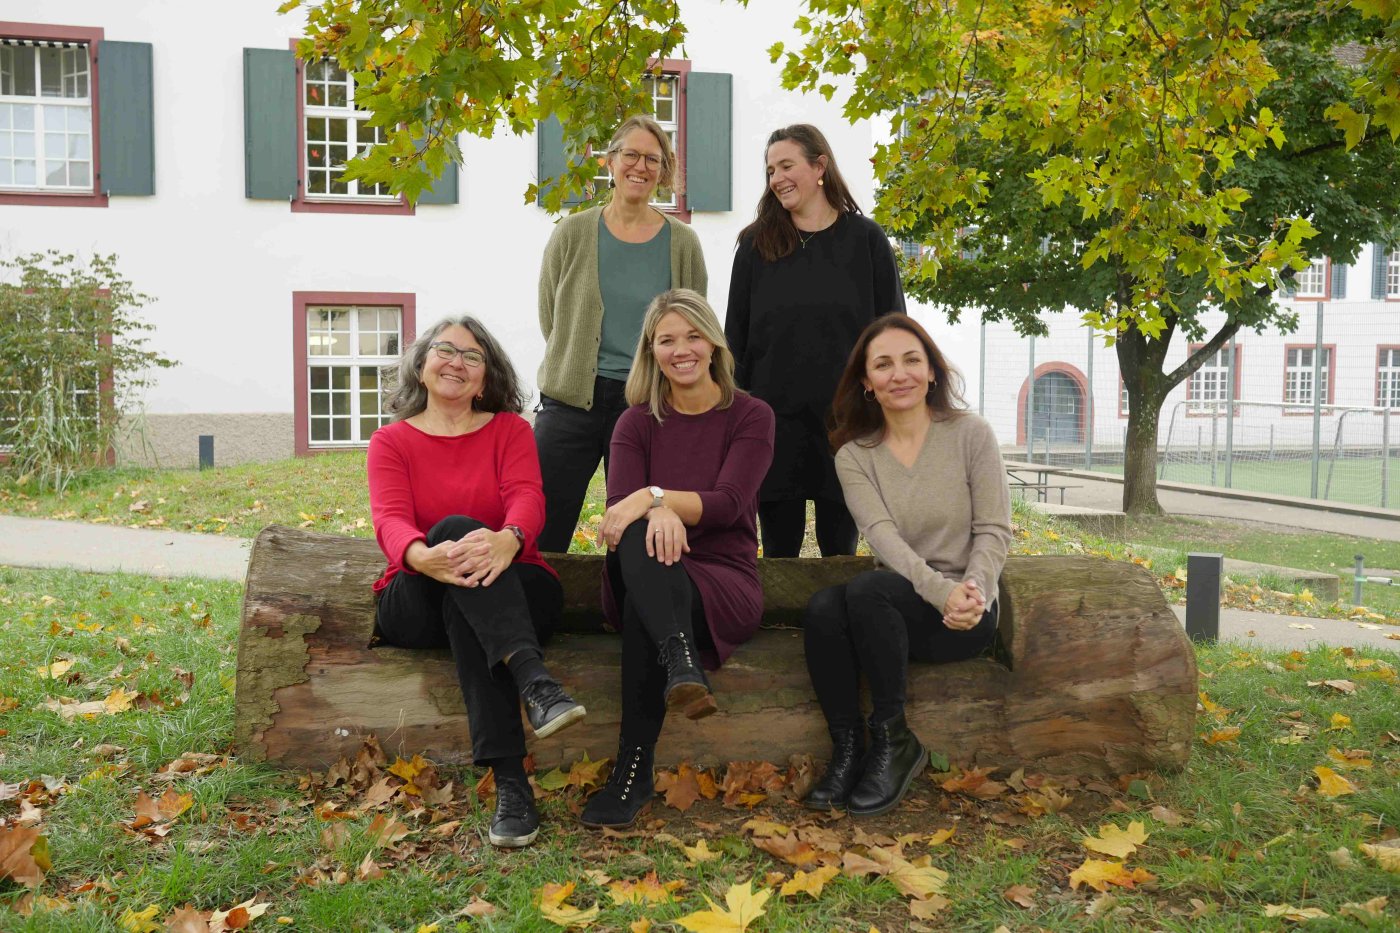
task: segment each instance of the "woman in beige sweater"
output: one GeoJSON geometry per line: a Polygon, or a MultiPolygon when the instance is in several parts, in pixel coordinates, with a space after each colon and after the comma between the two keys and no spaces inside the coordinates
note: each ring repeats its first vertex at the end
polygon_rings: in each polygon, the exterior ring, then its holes
{"type": "Polygon", "coordinates": [[[691,288],[704,295],[708,280],[698,235],[684,222],[651,206],[658,186],[670,187],[677,176],[677,157],[667,133],[649,116],[633,116],[618,126],[604,157],[612,192],[606,203],[565,217],[557,225],[544,251],[539,280],[539,322],[546,345],[538,376],[540,403],[534,424],[546,503],[546,521],[538,543],[543,552],[567,552],[587,489],[601,458],[607,470],[610,440],[618,418],[628,408],[624,390],[646,310],[653,297],[672,288],[691,288]]]}
{"type": "Polygon", "coordinates": [[[876,557],[877,569],[814,595],[803,618],[807,666],[833,738],[833,752],[826,774],[804,802],[817,810],[843,806],[857,816],[879,814],[895,807],[928,759],[925,749],[908,728],[904,716],[908,659],[943,663],[973,657],[988,649],[996,633],[996,589],[1010,541],[1010,502],[1004,467],[993,432],[985,419],[964,410],[955,373],[918,322],[901,314],[889,314],[871,323],[857,340],[833,400],[835,466],[849,510],[876,557]],[[874,707],[869,720],[870,746],[866,752],[858,689],[864,671],[874,707]]]}

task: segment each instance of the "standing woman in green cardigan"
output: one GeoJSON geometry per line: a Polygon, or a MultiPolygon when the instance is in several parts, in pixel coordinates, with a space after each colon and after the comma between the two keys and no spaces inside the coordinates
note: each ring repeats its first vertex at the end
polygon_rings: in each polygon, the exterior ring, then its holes
{"type": "Polygon", "coordinates": [[[618,127],[604,155],[613,194],[606,203],[563,218],[557,225],[544,253],[539,282],[539,318],[547,348],[538,375],[541,398],[534,425],[546,502],[546,523],[537,541],[542,552],[567,552],[587,490],[600,458],[606,470],[611,437],[616,420],[628,407],[624,392],[647,306],[655,296],[672,288],[687,288],[706,294],[707,276],[698,236],[687,224],[650,206],[658,186],[673,186],[678,162],[668,134],[649,116],[632,116],[618,127]]]}

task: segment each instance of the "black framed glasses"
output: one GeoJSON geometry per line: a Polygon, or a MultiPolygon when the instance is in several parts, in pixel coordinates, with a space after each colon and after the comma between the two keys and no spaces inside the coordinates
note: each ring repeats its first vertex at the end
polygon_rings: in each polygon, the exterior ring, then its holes
{"type": "Polygon", "coordinates": [[[481,367],[485,361],[484,353],[474,348],[461,349],[446,341],[440,341],[430,344],[430,349],[435,352],[438,357],[445,360],[450,360],[459,355],[466,366],[474,368],[481,367]]]}
{"type": "Polygon", "coordinates": [[[654,170],[659,168],[663,162],[661,156],[652,154],[645,154],[639,151],[631,149],[623,149],[616,152],[625,166],[635,166],[639,161],[644,160],[647,167],[654,170]]]}

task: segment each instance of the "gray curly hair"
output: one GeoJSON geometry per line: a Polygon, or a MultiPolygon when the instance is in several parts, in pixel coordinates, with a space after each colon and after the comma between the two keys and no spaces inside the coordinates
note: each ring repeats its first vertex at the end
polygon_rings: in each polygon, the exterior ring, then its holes
{"type": "Polygon", "coordinates": [[[454,325],[462,327],[470,332],[480,346],[484,357],[484,379],[481,398],[473,403],[479,411],[521,413],[529,400],[529,394],[524,392],[512,363],[499,344],[481,322],[473,316],[445,317],[422,332],[405,350],[397,363],[385,370],[386,383],[384,409],[398,422],[425,411],[429,395],[420,377],[431,345],[445,329],[454,325]]]}

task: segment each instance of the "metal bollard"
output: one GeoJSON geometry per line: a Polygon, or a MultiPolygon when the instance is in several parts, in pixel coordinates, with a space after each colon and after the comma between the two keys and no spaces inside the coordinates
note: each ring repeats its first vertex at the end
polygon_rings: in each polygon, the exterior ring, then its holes
{"type": "Polygon", "coordinates": [[[1218,641],[1223,554],[1215,553],[1189,553],[1188,557],[1187,598],[1185,627],[1188,635],[1193,641],[1218,641]]]}
{"type": "Polygon", "coordinates": [[[1365,576],[1364,565],[1364,555],[1358,554],[1354,555],[1355,565],[1353,605],[1363,605],[1363,584],[1365,576]]]}
{"type": "Polygon", "coordinates": [[[198,435],[199,462],[199,469],[202,470],[214,467],[214,435],[198,435]]]}

